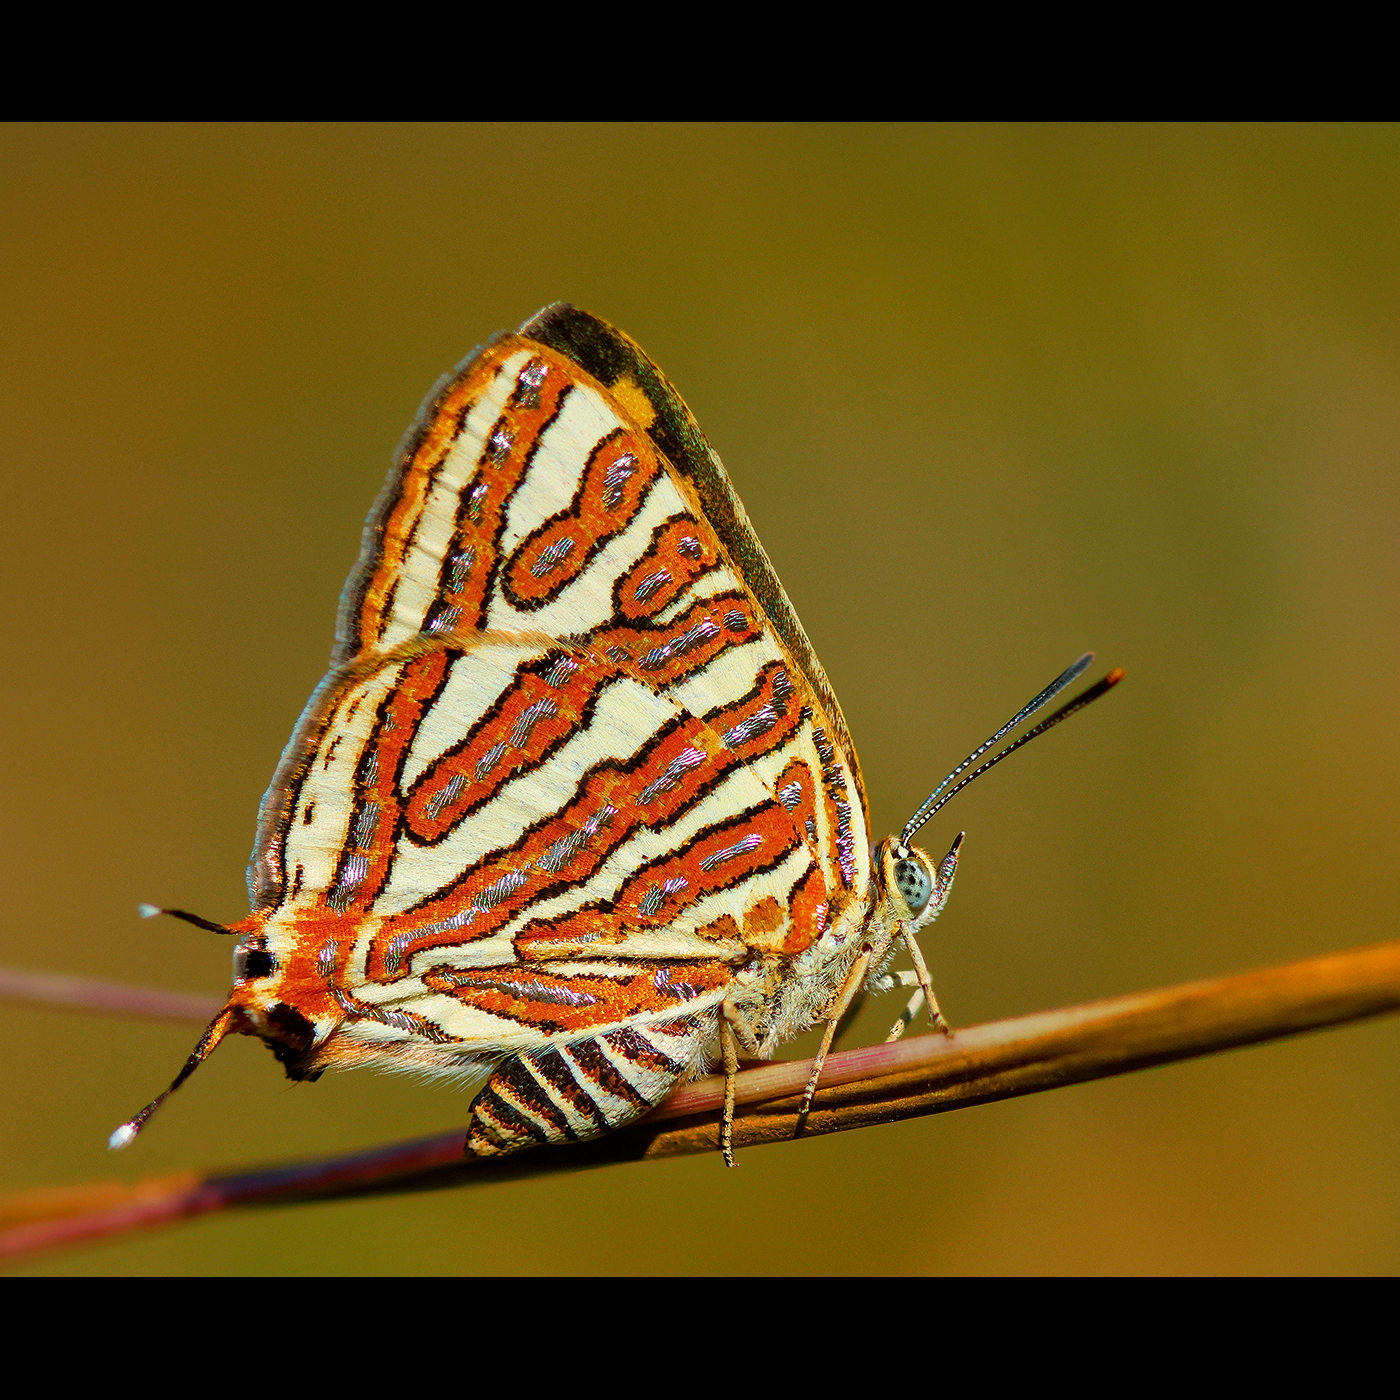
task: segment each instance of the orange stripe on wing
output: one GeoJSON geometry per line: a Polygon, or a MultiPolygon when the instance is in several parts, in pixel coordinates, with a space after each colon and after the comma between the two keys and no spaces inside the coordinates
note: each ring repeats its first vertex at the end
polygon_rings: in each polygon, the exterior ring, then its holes
{"type": "Polygon", "coordinates": [[[399,474],[396,497],[376,527],[378,542],[371,572],[363,584],[354,632],[357,643],[350,646],[350,655],[366,649],[382,632],[392,595],[431,485],[473,404],[499,372],[502,359],[509,353],[503,346],[473,362],[458,380],[449,385],[439,398],[431,418],[399,474]]]}
{"type": "MultiPolygon", "coordinates": [[[[499,540],[509,500],[519,486],[545,428],[554,420],[577,375],[542,347],[530,347],[539,351],[521,368],[505,407],[488,433],[474,473],[457,498],[452,540],[441,562],[436,598],[423,624],[435,630],[478,628],[497,565],[499,540]]],[[[399,474],[396,496],[373,529],[379,541],[357,606],[354,653],[371,646],[383,635],[433,485],[473,406],[524,342],[510,336],[482,354],[440,395],[432,416],[399,474]]]]}
{"type": "Polygon", "coordinates": [[[663,627],[615,625],[599,630],[589,639],[588,650],[603,656],[658,690],[687,679],[709,664],[725,648],[760,639],[765,632],[756,615],[756,605],[745,595],[736,592],[715,595],[695,603],[680,617],[663,627]]]}
{"type": "Polygon", "coordinates": [[[537,609],[558,596],[566,586],[575,580],[602,547],[628,527],[639,511],[649,489],[661,473],[660,461],[648,438],[620,428],[603,439],[593,450],[571,504],[544,522],[522,541],[506,563],[502,580],[502,592],[516,608],[537,609]]]}
{"type": "Polygon", "coordinates": [[[476,473],[460,495],[453,535],[439,575],[438,599],[424,623],[428,631],[470,630],[482,626],[500,562],[500,543],[510,502],[526,477],[543,433],[557,417],[572,386],[572,375],[537,356],[523,366],[508,402],[487,437],[476,473]]]}
{"type": "Polygon", "coordinates": [[[801,952],[815,943],[827,927],[830,907],[826,882],[820,866],[814,861],[810,870],[795,883],[788,897],[789,916],[787,933],[780,946],[780,951],[790,955],[801,952]]]}
{"type": "Polygon", "coordinates": [[[537,768],[587,724],[602,689],[626,675],[658,689],[683,681],[713,661],[720,651],[758,638],[750,603],[735,594],[700,602],[665,627],[616,627],[597,633],[583,652],[558,650],[525,665],[487,713],[462,741],[435,759],[414,782],[407,801],[407,830],[422,845],[440,841],[463,820],[497,795],[511,780],[537,768]]]}
{"type": "Polygon", "coordinates": [[[615,666],[577,660],[560,649],[526,665],[462,742],[440,755],[414,782],[406,802],[406,828],[416,842],[429,845],[448,835],[462,819],[496,796],[509,781],[540,765],[587,722],[602,687],[619,676],[615,666]]]}
{"type": "Polygon", "coordinates": [[[595,902],[573,913],[529,924],[513,941],[518,955],[526,959],[558,955],[559,948],[619,941],[635,930],[662,928],[677,921],[686,910],[709,895],[739,886],[757,874],[777,866],[802,843],[782,805],[769,802],[702,831],[679,850],[649,863],[631,875],[613,898],[595,902]]]}
{"type": "Polygon", "coordinates": [[[617,614],[630,621],[653,616],[669,605],[689,586],[721,562],[710,531],[701,529],[692,517],[681,515],[664,522],[655,529],[647,550],[634,567],[620,578],[614,588],[614,606],[617,614]]]}
{"type": "MultiPolygon", "coordinates": [[[[367,976],[386,981],[405,974],[413,954],[435,947],[454,946],[487,937],[537,901],[590,878],[612,853],[642,827],[664,828],[712,791],[727,773],[785,745],[803,722],[784,663],[771,662],[759,672],[754,689],[746,696],[703,717],[677,718],[627,761],[615,760],[597,765],[579,782],[574,799],[563,809],[532,827],[516,843],[478,863],[456,883],[408,913],[389,917],[376,933],[369,952],[367,976]]],[[[764,833],[784,827],[783,850],[794,848],[803,839],[785,808],[773,801],[764,833]]]]}
{"type": "Polygon", "coordinates": [[[587,1031],[667,1012],[728,984],[734,970],[720,961],[676,965],[660,962],[647,965],[621,964],[616,970],[559,975],[536,968],[434,968],[422,976],[428,989],[448,995],[491,1014],[554,1035],[587,1031]]]}
{"type": "Polygon", "coordinates": [[[339,860],[335,882],[321,897],[325,906],[343,915],[366,910],[387,880],[398,832],[400,805],[398,777],[423,715],[441,689],[448,671],[448,657],[441,651],[434,651],[407,662],[392,693],[383,700],[370,740],[358,762],[354,780],[355,796],[346,843],[339,860]]]}
{"type": "Polygon", "coordinates": [[[810,766],[800,758],[793,758],[784,768],[775,785],[778,798],[802,834],[804,842],[815,857],[812,866],[795,883],[787,898],[788,914],[785,930],[777,946],[779,951],[789,954],[797,953],[812,945],[825,930],[829,919],[830,907],[827,883],[819,860],[821,852],[816,820],[817,782],[810,766]]]}

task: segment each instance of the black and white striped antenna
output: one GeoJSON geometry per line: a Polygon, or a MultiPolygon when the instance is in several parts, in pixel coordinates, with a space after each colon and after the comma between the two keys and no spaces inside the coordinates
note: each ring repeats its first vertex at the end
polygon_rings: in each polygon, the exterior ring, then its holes
{"type": "Polygon", "coordinates": [[[1116,668],[1075,697],[960,781],[955,781],[985,753],[1004,737],[1059,694],[1085,671],[1094,659],[1092,651],[1080,657],[946,776],[908,821],[901,834],[900,844],[906,847],[917,830],[968,785],[1016,750],[1100,697],[1120,681],[1126,675],[1122,668],[1116,668]]]}

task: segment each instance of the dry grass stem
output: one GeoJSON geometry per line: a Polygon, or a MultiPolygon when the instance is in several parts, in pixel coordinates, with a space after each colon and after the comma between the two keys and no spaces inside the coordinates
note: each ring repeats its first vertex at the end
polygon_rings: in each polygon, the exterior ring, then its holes
{"type": "Polygon", "coordinates": [[[223,1000],[200,995],[153,989],[9,967],[0,967],[0,1000],[42,1005],[53,1008],[182,1021],[206,1024],[219,1010],[223,1000]]]}
{"type": "MultiPolygon", "coordinates": [[[[829,1058],[804,1135],[811,1136],[906,1119],[1045,1090],[1400,1010],[1400,940],[1237,975],[1187,984],[961,1029],[951,1038],[936,1034],[840,1053],[829,1058]]],[[[20,1193],[0,1200],[0,1257],[17,1258],[228,1208],[492,1182],[717,1150],[724,1079],[717,1076],[685,1086],[639,1123],[589,1143],[529,1151],[492,1162],[463,1158],[463,1129],[369,1150],[241,1171],[181,1174],[128,1185],[116,1183],[20,1193]]],[[[734,1146],[739,1149],[792,1139],[810,1060],[750,1068],[738,1076],[734,1146]]],[[[102,987],[54,977],[53,982],[102,987]]]]}

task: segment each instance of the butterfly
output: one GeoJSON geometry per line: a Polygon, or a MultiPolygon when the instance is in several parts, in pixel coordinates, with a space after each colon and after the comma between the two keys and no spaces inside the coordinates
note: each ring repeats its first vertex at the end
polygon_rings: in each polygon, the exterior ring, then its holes
{"type": "Polygon", "coordinates": [[[361,1065],[484,1084],[472,1102],[466,1151],[484,1157],[599,1135],[647,1112],[681,1081],[722,1063],[730,1087],[721,1135],[729,1161],[734,1079],[742,1055],[763,1058],[820,1020],[826,1027],[804,1110],[840,1021],[866,992],[914,988],[893,1039],[922,1007],[947,1033],[915,935],[945,907],[963,838],[939,860],[910,843],[917,828],[968,782],[1117,683],[1115,670],[968,775],[966,769],[1084,672],[1083,656],[951,773],[898,835],[872,847],[857,756],[832,689],[719,460],[676,391],[634,342],[599,318],[560,303],[478,349],[432,390],[368,519],[360,558],[342,596],[331,668],[302,714],[261,806],[248,881],[253,913],[231,926],[142,905],[236,937],[232,992],[171,1087],[111,1136],[123,1147],[228,1032],[260,1036],[293,1081],[361,1065]],[[900,947],[913,958],[913,973],[886,970],[900,947]]]}

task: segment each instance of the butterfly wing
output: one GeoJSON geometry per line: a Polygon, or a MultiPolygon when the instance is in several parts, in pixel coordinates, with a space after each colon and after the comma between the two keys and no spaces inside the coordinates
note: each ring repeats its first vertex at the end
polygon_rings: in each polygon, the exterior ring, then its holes
{"type": "Polygon", "coordinates": [[[794,957],[861,910],[870,878],[864,800],[849,738],[826,679],[724,472],[678,395],[633,342],[574,307],[556,306],[479,350],[431,395],[368,522],[363,553],[343,598],[332,669],[304,712],[263,805],[250,876],[255,916],[280,971],[261,1005],[292,1007],[327,1064],[330,1041],[429,1066],[449,1056],[513,1054],[475,1104],[490,1149],[600,1130],[654,1102],[703,1049],[736,968],[756,955],[794,957]]]}

